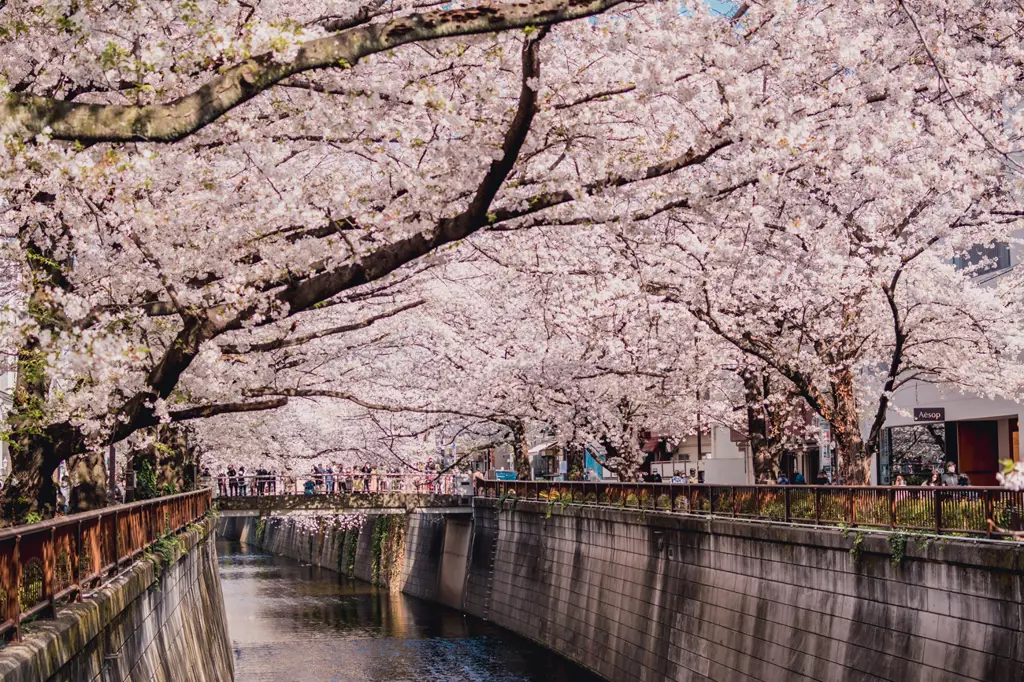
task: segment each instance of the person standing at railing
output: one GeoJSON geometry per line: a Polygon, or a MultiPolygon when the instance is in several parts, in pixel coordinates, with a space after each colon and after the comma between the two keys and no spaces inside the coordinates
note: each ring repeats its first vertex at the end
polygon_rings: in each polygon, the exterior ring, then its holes
{"type": "Polygon", "coordinates": [[[436,493],[436,488],[437,466],[433,458],[429,457],[425,466],[426,480],[428,487],[427,492],[432,493],[436,493]]]}
{"type": "Polygon", "coordinates": [[[369,463],[365,463],[361,470],[361,492],[364,494],[368,494],[370,490],[369,486],[372,469],[369,463]]]}
{"type": "Polygon", "coordinates": [[[238,483],[236,470],[233,465],[229,465],[227,471],[229,494],[229,496],[233,497],[237,495],[237,489],[238,483]]]}
{"type": "Polygon", "coordinates": [[[218,488],[218,493],[220,497],[227,497],[227,477],[223,469],[217,476],[218,488]]]}
{"type": "Polygon", "coordinates": [[[325,475],[326,489],[327,494],[334,494],[335,483],[334,474],[333,468],[328,464],[324,470],[325,475]]]}
{"type": "Polygon", "coordinates": [[[941,476],[941,485],[947,487],[970,486],[970,479],[964,474],[958,474],[956,470],[956,463],[948,460],[945,465],[946,472],[941,476]]]}
{"type": "Polygon", "coordinates": [[[246,471],[244,465],[238,469],[238,487],[239,495],[243,497],[247,496],[247,486],[246,471]]]}

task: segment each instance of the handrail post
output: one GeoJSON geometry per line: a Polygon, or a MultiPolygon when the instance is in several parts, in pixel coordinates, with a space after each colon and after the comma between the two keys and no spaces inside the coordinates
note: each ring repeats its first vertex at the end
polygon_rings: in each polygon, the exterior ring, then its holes
{"type": "Polygon", "coordinates": [[[994,508],[993,491],[988,489],[984,490],[984,499],[987,530],[987,537],[992,538],[995,525],[994,514],[994,508]]]}
{"type": "Polygon", "coordinates": [[[933,488],[934,507],[935,517],[935,527],[936,533],[941,533],[942,527],[941,491],[941,488],[933,488]]]}
{"type": "Polygon", "coordinates": [[[788,485],[783,488],[784,496],[785,522],[788,523],[791,521],[791,491],[788,485]]]}
{"type": "Polygon", "coordinates": [[[894,487],[890,487],[888,490],[889,495],[890,527],[894,529],[896,525],[896,492],[894,487]]]}
{"type": "Polygon", "coordinates": [[[81,581],[81,562],[83,541],[82,536],[82,521],[77,521],[75,534],[73,555],[71,559],[71,577],[72,585],[76,586],[74,600],[75,602],[81,601],[81,594],[82,590],[81,581]]]}
{"type": "Polygon", "coordinates": [[[856,526],[856,511],[854,493],[854,488],[848,488],[846,489],[848,501],[847,506],[847,514],[850,526],[856,526]]]}
{"type": "Polygon", "coordinates": [[[16,537],[5,578],[10,578],[7,587],[7,619],[13,621],[13,641],[21,642],[21,618],[20,587],[22,579],[22,568],[20,556],[20,545],[21,535],[16,537]]]}
{"type": "Polygon", "coordinates": [[[821,495],[821,488],[815,485],[814,492],[815,522],[816,525],[820,525],[821,519],[820,507],[821,495]]]}
{"type": "Polygon", "coordinates": [[[46,611],[46,617],[53,618],[56,614],[54,597],[55,593],[54,578],[55,574],[56,554],[55,550],[56,528],[51,526],[47,537],[43,539],[42,548],[42,589],[41,598],[43,602],[47,604],[46,611]]]}
{"type": "Polygon", "coordinates": [[[116,575],[118,572],[120,560],[119,547],[118,549],[119,523],[119,515],[116,510],[113,512],[111,541],[112,545],[113,563],[112,575],[116,575]]]}

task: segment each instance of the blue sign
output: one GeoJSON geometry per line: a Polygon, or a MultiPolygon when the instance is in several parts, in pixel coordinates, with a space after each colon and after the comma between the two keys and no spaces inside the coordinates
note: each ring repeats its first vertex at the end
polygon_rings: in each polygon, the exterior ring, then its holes
{"type": "Polygon", "coordinates": [[[497,480],[505,480],[505,481],[517,479],[517,475],[515,471],[501,470],[497,470],[495,473],[497,480]]]}

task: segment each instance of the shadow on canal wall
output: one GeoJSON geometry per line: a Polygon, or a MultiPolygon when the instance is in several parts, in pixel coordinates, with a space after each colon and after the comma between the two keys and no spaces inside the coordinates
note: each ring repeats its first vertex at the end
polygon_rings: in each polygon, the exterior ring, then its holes
{"type": "Polygon", "coordinates": [[[294,516],[266,517],[244,516],[223,516],[219,518],[217,532],[221,537],[260,547],[265,551],[336,571],[344,575],[459,609],[463,607],[464,589],[472,532],[472,509],[422,509],[362,514],[362,522],[354,527],[342,528],[322,518],[314,522],[294,516]]]}
{"type": "Polygon", "coordinates": [[[927,542],[922,536],[862,535],[858,532],[694,518],[626,510],[520,502],[476,499],[473,547],[464,610],[532,639],[615,682],[675,680],[865,682],[871,680],[938,682],[961,680],[1019,682],[1024,679],[1024,552],[1013,546],[984,545],[953,539],[927,542]]]}
{"type": "Polygon", "coordinates": [[[165,547],[166,559],[144,558],[85,601],[64,607],[54,620],[41,621],[29,627],[31,634],[23,643],[7,647],[0,658],[0,678],[5,682],[183,682],[227,682],[233,678],[233,664],[217,562],[212,520],[204,520],[179,536],[176,545],[165,547]]]}

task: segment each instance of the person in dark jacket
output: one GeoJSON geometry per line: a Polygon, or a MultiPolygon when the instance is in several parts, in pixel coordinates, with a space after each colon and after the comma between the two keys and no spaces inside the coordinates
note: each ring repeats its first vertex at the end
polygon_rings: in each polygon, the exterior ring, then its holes
{"type": "Polygon", "coordinates": [[[961,485],[961,477],[956,470],[956,463],[948,460],[945,464],[945,472],[941,477],[942,486],[947,487],[955,487],[961,485]]]}

